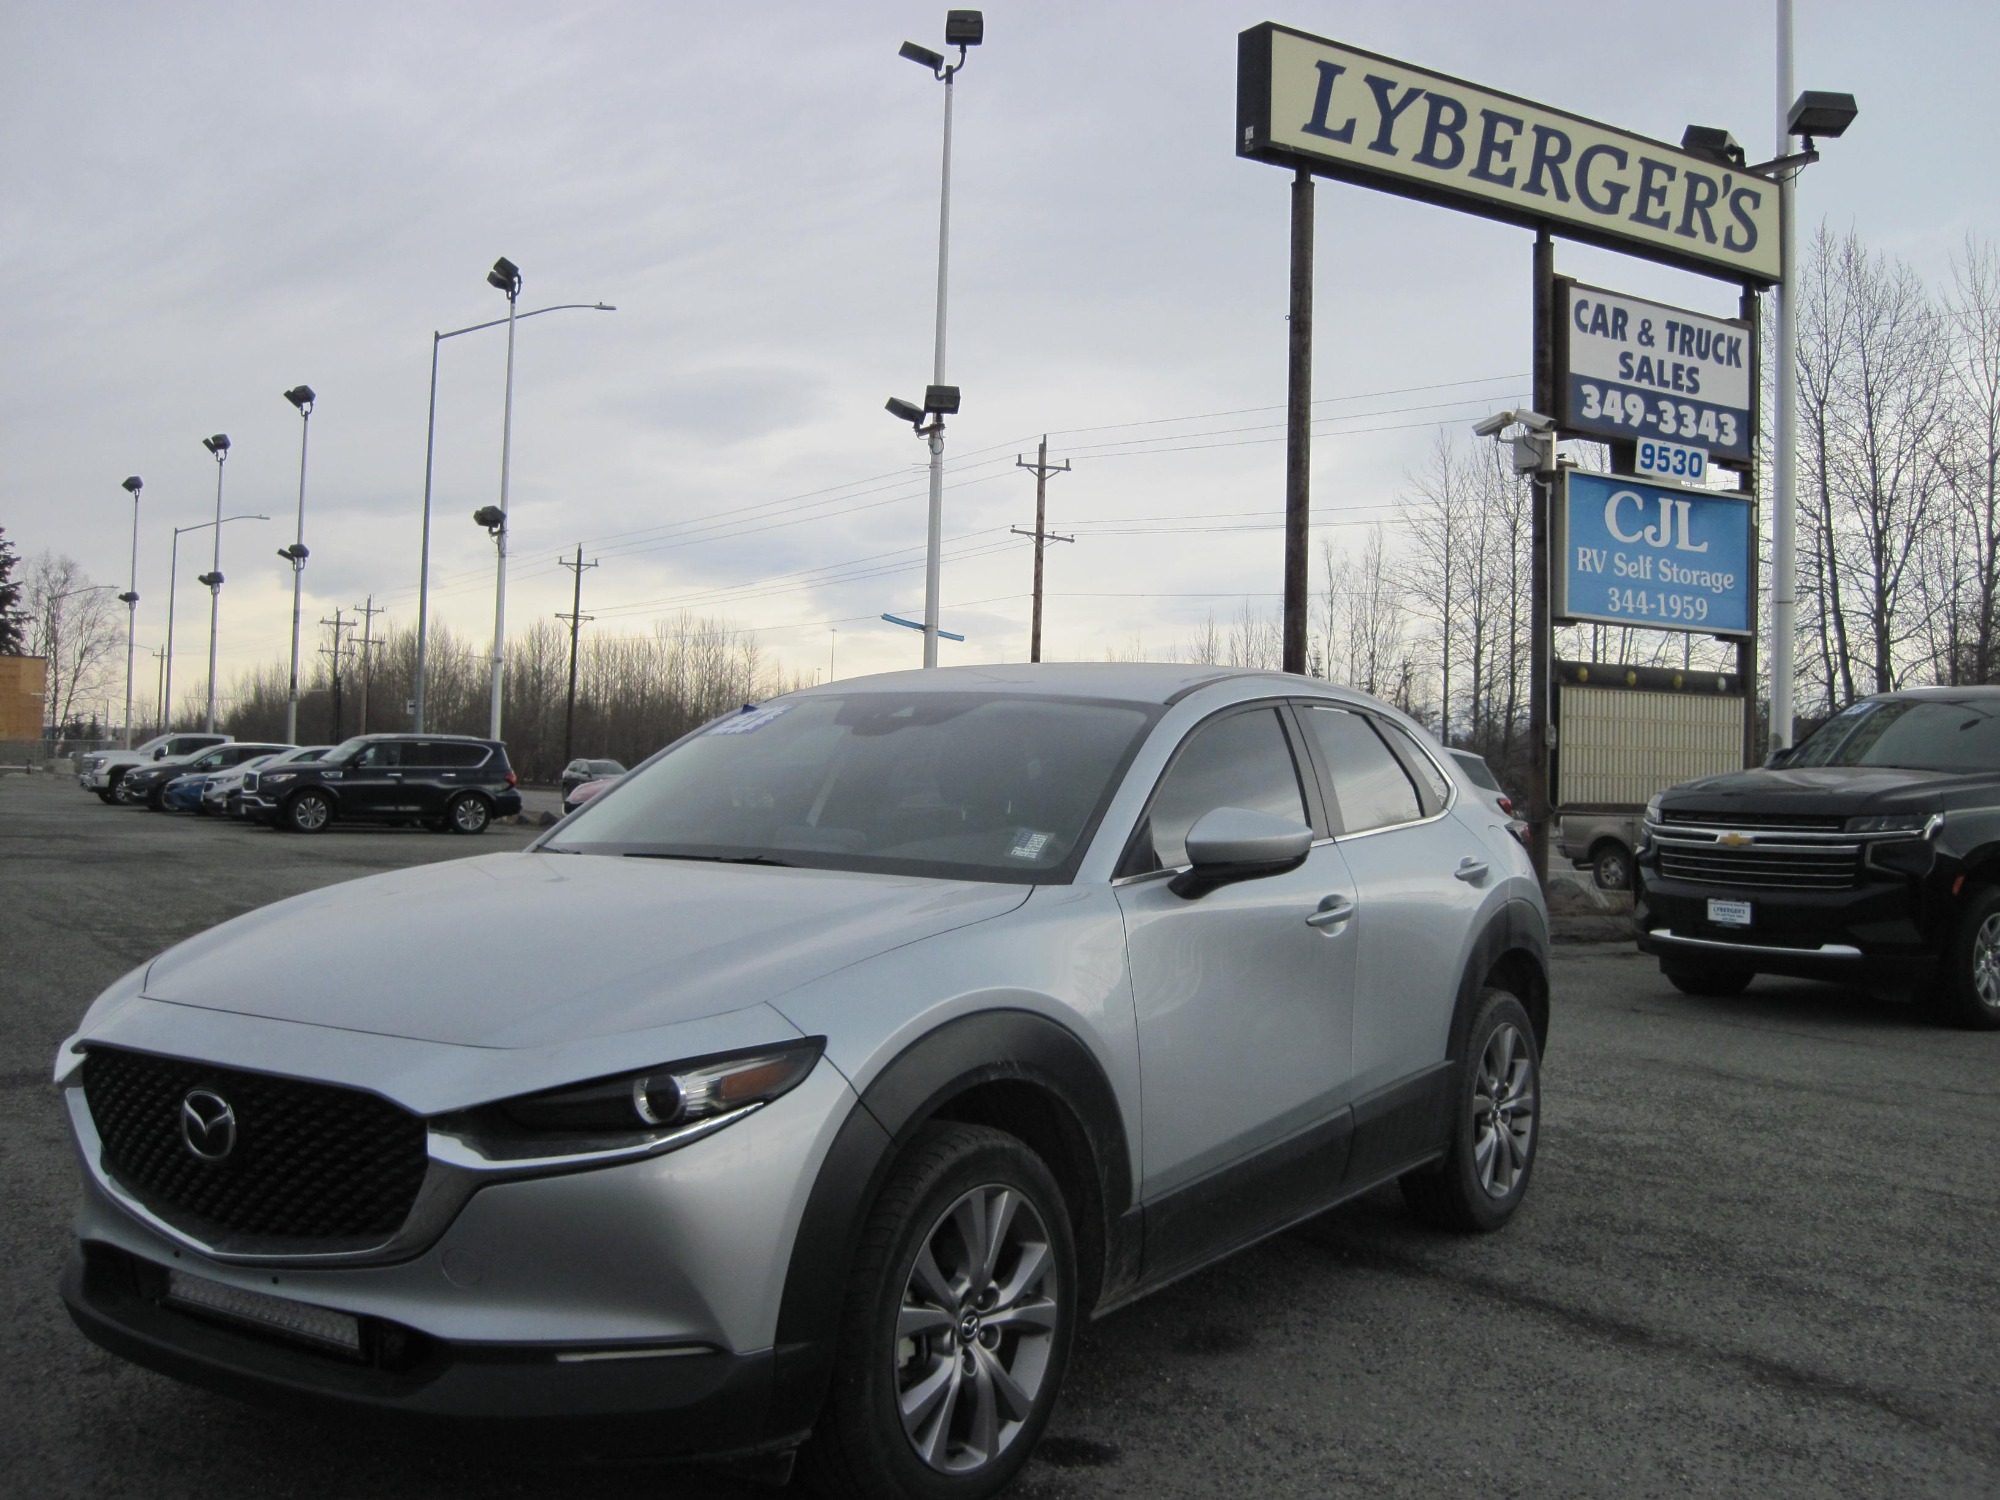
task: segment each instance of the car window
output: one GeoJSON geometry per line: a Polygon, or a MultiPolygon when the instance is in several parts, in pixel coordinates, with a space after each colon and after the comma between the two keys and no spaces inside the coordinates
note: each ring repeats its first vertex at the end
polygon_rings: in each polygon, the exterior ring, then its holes
{"type": "Polygon", "coordinates": [[[612,760],[596,760],[585,763],[585,768],[592,776],[613,776],[623,774],[626,768],[619,762],[612,760]]]}
{"type": "Polygon", "coordinates": [[[1132,874],[1187,865],[1186,835],[1198,818],[1219,807],[1238,807],[1308,822],[1294,759],[1276,710],[1265,708],[1212,720],[1197,728],[1182,747],[1156,791],[1121,873],[1132,874]]]}
{"type": "Polygon", "coordinates": [[[1421,800],[1414,782],[1364,715],[1340,709],[1310,707],[1303,714],[1316,741],[1329,776],[1343,831],[1353,833],[1415,820],[1423,816],[1421,800]]]}
{"type": "Polygon", "coordinates": [[[367,746],[354,761],[355,767],[366,769],[402,766],[405,746],[401,741],[375,742],[367,746]]]}
{"type": "Polygon", "coordinates": [[[477,767],[488,759],[490,752],[485,745],[457,743],[446,743],[434,747],[436,753],[430,763],[450,767],[477,767]]]}
{"type": "Polygon", "coordinates": [[[189,770],[205,770],[214,769],[228,763],[227,751],[219,750],[212,750],[192,761],[189,766],[189,770]]]}
{"type": "MultiPolygon", "coordinates": [[[[1371,722],[1384,737],[1408,769],[1413,769],[1419,781],[1420,789],[1428,793],[1426,812],[1434,812],[1449,804],[1452,784],[1446,774],[1412,736],[1399,725],[1379,716],[1371,716],[1371,722]]],[[[1478,764],[1484,769],[1483,760],[1478,764]]]]}
{"type": "Polygon", "coordinates": [[[1153,716],[1147,708],[1125,703],[945,691],[800,695],[721,717],[622,782],[619,797],[593,801],[567,825],[553,848],[674,858],[759,859],[777,863],[1017,882],[1069,879],[1125,763],[1153,716]]]}
{"type": "Polygon", "coordinates": [[[1502,789],[1483,758],[1469,752],[1451,751],[1452,755],[1460,767],[1474,784],[1486,790],[1498,792],[1502,789]]]}
{"type": "Polygon", "coordinates": [[[1984,772],[2000,769],[2000,715],[1973,703],[1930,700],[1863,700],[1829,721],[1786,762],[1787,767],[1828,766],[1879,766],[1957,772],[1984,772]]]}

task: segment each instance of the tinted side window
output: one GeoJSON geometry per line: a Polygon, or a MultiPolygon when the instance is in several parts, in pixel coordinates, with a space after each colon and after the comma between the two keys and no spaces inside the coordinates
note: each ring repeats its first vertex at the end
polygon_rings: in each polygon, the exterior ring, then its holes
{"type": "Polygon", "coordinates": [[[1186,865],[1186,833],[1201,816],[1219,807],[1240,807],[1306,822],[1307,817],[1294,760],[1277,713],[1269,708],[1216,719],[1198,728],[1186,742],[1158,788],[1125,874],[1186,865]]]}
{"type": "Polygon", "coordinates": [[[430,747],[433,753],[427,758],[427,764],[456,768],[475,767],[484,763],[490,754],[486,747],[474,744],[445,743],[430,747]]]}
{"type": "Polygon", "coordinates": [[[401,742],[379,742],[366,747],[355,760],[354,765],[358,768],[374,768],[402,766],[405,747],[401,742]]]}
{"type": "Polygon", "coordinates": [[[1313,707],[1304,712],[1328,772],[1344,832],[1353,833],[1415,820],[1423,815],[1418,791],[1407,772],[1363,715],[1336,709],[1313,707]]]}

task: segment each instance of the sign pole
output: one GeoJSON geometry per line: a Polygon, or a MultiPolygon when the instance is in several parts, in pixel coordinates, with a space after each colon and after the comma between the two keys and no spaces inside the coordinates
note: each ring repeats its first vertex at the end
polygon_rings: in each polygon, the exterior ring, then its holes
{"type": "MultiPolygon", "coordinates": [[[[1548,882],[1550,709],[1553,638],[1550,592],[1550,541],[1551,477],[1539,473],[1533,478],[1530,547],[1530,596],[1529,769],[1527,794],[1530,829],[1529,852],[1537,880],[1546,888],[1548,882]]],[[[1555,277],[1553,240],[1546,227],[1537,230],[1533,253],[1533,394],[1535,410],[1545,413],[1557,411],[1555,331],[1555,277]]]]}
{"type": "Polygon", "coordinates": [[[1763,739],[1758,730],[1757,646],[1759,591],[1758,579],[1761,490],[1758,450],[1761,440],[1761,379],[1756,377],[1761,368],[1761,332],[1760,305],[1755,288],[1745,285],[1740,293],[1739,316],[1749,324],[1750,418],[1751,459],[1742,472],[1742,484],[1751,504],[1751,538],[1748,553],[1748,634],[1737,644],[1737,671],[1744,704],[1743,749],[1745,769],[1761,766],[1766,758],[1763,739]]]}
{"type": "Polygon", "coordinates": [[[1310,496],[1310,440],[1312,365],[1314,178],[1306,169],[1297,169],[1291,190],[1290,290],[1285,541],[1282,616],[1282,669],[1302,675],[1307,669],[1310,496]]]}

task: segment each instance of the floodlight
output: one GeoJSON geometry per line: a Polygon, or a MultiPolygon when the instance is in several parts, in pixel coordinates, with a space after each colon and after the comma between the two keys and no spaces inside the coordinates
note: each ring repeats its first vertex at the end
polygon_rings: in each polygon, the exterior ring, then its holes
{"type": "Polygon", "coordinates": [[[1683,150],[1713,162],[1717,165],[1741,169],[1747,164],[1744,149],[1726,129],[1690,124],[1684,131],[1680,144],[1683,150]]]}
{"type": "Polygon", "coordinates": [[[946,414],[957,414],[960,409],[960,390],[957,386],[939,385],[926,386],[924,406],[927,413],[946,414]]]}
{"type": "Polygon", "coordinates": [[[983,40],[983,13],[977,10],[949,10],[947,14],[945,28],[945,41],[948,46],[966,47],[981,44],[983,40]]]}
{"type": "Polygon", "coordinates": [[[491,531],[496,531],[504,527],[506,515],[498,506],[488,505],[476,510],[472,517],[477,524],[491,531]]]}
{"type": "Polygon", "coordinates": [[[143,487],[142,479],[135,475],[129,477],[122,482],[122,488],[136,496],[143,487]]]}
{"type": "Polygon", "coordinates": [[[127,592],[121,593],[116,597],[121,601],[130,605],[136,605],[140,597],[137,592],[127,592]]]}
{"type": "Polygon", "coordinates": [[[309,557],[309,549],[302,543],[295,542],[277,550],[277,555],[286,560],[295,564],[302,563],[309,557]]]}
{"type": "Polygon", "coordinates": [[[230,449],[230,441],[226,434],[217,434],[202,440],[204,447],[219,458],[230,449]]]}
{"type": "Polygon", "coordinates": [[[935,72],[944,69],[946,59],[940,54],[913,42],[904,42],[899,49],[899,56],[924,66],[935,72]]]}
{"type": "Polygon", "coordinates": [[[503,256],[497,260],[486,278],[489,284],[511,296],[517,294],[520,288],[521,276],[519,268],[510,260],[503,256]]]}
{"type": "Polygon", "coordinates": [[[197,581],[213,590],[218,588],[224,583],[224,575],[217,570],[199,575],[197,581]]]}
{"type": "Polygon", "coordinates": [[[285,399],[303,412],[315,401],[315,393],[308,385],[302,385],[283,392],[285,399]]]}
{"type": "Polygon", "coordinates": [[[1836,138],[1842,135],[1859,113],[1853,94],[1819,91],[1806,91],[1801,93],[1788,114],[1787,129],[1790,134],[1811,138],[1822,137],[1836,138]]]}
{"type": "Polygon", "coordinates": [[[914,404],[899,398],[892,397],[887,401],[885,409],[898,419],[915,424],[921,424],[925,416],[925,411],[914,404]]]}

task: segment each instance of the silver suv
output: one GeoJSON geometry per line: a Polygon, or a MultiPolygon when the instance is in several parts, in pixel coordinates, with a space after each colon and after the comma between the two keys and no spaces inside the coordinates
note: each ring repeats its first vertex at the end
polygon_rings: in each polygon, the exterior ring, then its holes
{"type": "Polygon", "coordinates": [[[1306,678],[1155,664],[958,669],[858,679],[792,694],[713,722],[662,752],[524,851],[412,868],[280,901],[185,943],[120,980],[93,1005],[56,1064],[84,1169],[78,1235],[62,1292],[83,1331],[125,1357],[214,1389],[477,1421],[498,1437],[546,1442],[558,1429],[591,1453],[759,1454],[787,1472],[794,1452],[824,1494],[988,1496],[1024,1464],[1049,1415],[1079,1323],[1357,1194],[1396,1180],[1418,1216],[1455,1231],[1498,1229],[1523,1201],[1538,1144],[1538,1068],[1548,1023],[1546,914],[1524,851],[1420,727],[1377,702],[1306,678]]]}

